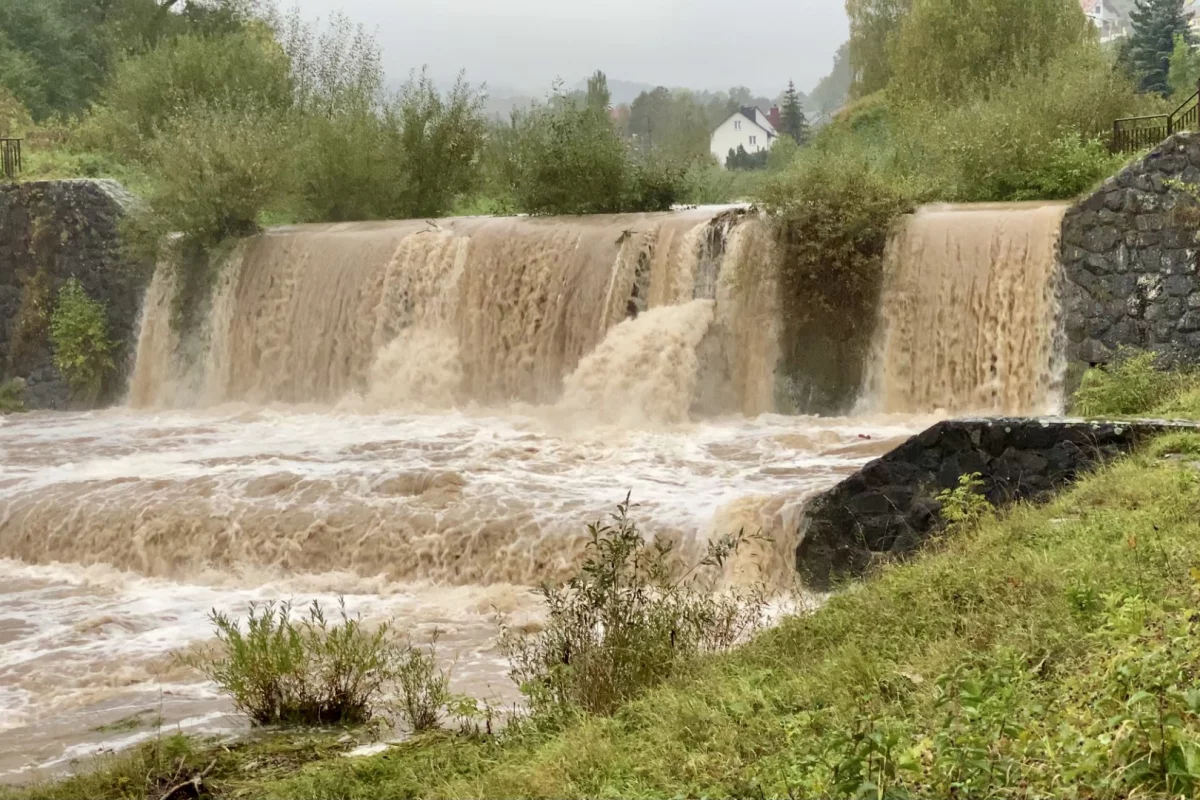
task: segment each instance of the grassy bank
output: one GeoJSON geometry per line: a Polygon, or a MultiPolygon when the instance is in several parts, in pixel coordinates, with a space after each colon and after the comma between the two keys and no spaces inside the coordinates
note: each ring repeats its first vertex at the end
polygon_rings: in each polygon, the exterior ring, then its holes
{"type": "Polygon", "coordinates": [[[850,588],[813,616],[790,619],[739,651],[712,658],[606,718],[580,717],[554,730],[527,729],[496,739],[434,734],[364,759],[336,757],[354,744],[312,734],[268,738],[216,749],[176,739],[98,764],[100,770],[60,783],[21,790],[14,798],[161,797],[172,785],[204,771],[204,789],[216,797],[311,798],[413,797],[908,796],[1131,797],[1195,794],[1200,785],[1200,694],[1194,683],[1200,664],[1200,471],[1200,435],[1173,435],[1088,478],[1046,507],[1019,507],[946,537],[920,559],[850,588]]]}

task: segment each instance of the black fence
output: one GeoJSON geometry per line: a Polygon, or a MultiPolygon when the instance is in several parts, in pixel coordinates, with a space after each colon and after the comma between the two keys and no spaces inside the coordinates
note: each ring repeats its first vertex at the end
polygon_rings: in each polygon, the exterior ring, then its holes
{"type": "Polygon", "coordinates": [[[1114,121],[1111,147],[1114,152],[1132,152],[1153,147],[1175,133],[1182,131],[1200,131],[1200,85],[1196,91],[1169,114],[1119,119],[1114,121]]]}
{"type": "Polygon", "coordinates": [[[22,169],[22,139],[0,138],[0,176],[13,181],[22,169]]]}

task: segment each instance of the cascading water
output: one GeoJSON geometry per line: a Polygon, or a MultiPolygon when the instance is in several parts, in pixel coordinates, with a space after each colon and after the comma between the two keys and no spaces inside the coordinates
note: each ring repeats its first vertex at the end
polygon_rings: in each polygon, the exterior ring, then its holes
{"type": "Polygon", "coordinates": [[[238,613],[252,600],[346,596],[349,607],[371,618],[394,617],[420,637],[438,628],[444,655],[456,658],[455,689],[478,696],[512,698],[494,642],[496,611],[520,620],[542,613],[529,585],[566,576],[587,547],[585,527],[631,492],[642,528],[678,543],[681,557],[694,556],[710,536],[743,530],[765,534],[728,569],[727,580],[790,585],[798,517],[805,500],[932,420],[913,415],[935,410],[1031,410],[1051,397],[1052,233],[1060,208],[926,209],[916,215],[892,244],[871,399],[900,416],[823,419],[773,415],[779,343],[778,253],[768,227],[753,213],[729,209],[565,219],[465,219],[277,228],[241,243],[222,265],[211,295],[186,331],[175,330],[176,270],[164,262],[148,287],[127,408],[91,413],[0,419],[0,705],[0,780],[23,779],[29,766],[55,767],[102,746],[123,746],[154,734],[153,728],[113,737],[92,729],[147,709],[189,730],[226,726],[224,703],[168,653],[209,637],[208,610],[238,613]]]}
{"type": "Polygon", "coordinates": [[[1061,406],[1062,374],[1061,348],[1056,346],[1058,320],[1057,249],[1065,204],[1031,204],[927,206],[903,222],[888,246],[878,332],[864,402],[867,408],[882,412],[919,413],[941,410],[951,413],[1052,413],[1061,406]]]}

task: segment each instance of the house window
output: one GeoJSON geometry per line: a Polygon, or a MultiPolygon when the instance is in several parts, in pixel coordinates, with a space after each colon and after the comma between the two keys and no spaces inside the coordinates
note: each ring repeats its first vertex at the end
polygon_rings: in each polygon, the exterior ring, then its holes
{"type": "Polygon", "coordinates": [[[757,136],[750,136],[749,139],[749,144],[752,145],[756,145],[757,136]]]}
{"type": "Polygon", "coordinates": [[[735,120],[734,126],[736,131],[737,130],[741,130],[741,121],[739,120],[735,120]]]}

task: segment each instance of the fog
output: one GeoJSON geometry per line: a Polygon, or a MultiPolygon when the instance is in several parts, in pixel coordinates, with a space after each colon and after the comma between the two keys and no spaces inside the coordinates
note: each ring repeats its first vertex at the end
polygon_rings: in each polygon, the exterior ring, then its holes
{"type": "Polygon", "coordinates": [[[427,65],[435,78],[444,83],[464,68],[471,82],[486,81],[494,94],[544,94],[556,76],[573,85],[598,68],[615,80],[714,90],[742,84],[765,96],[776,96],[791,78],[803,92],[810,90],[830,69],[834,53],[847,36],[848,26],[842,0],[647,0],[471,0],[295,0],[305,17],[317,18],[338,10],[375,31],[382,47],[385,67],[391,80],[403,79],[411,69],[427,65]]]}

